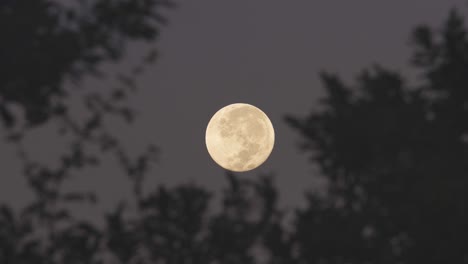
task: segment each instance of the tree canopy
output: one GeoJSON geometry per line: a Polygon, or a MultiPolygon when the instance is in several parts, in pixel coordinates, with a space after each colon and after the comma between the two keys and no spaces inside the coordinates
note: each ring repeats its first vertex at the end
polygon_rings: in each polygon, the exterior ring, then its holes
{"type": "Polygon", "coordinates": [[[302,147],[320,167],[329,181],[329,194],[325,202],[311,197],[309,208],[298,214],[297,223],[302,258],[313,263],[465,263],[468,255],[467,211],[468,161],[467,129],[468,121],[468,46],[466,30],[461,16],[453,10],[440,33],[425,26],[416,27],[412,37],[414,52],[411,62],[423,76],[419,86],[411,88],[399,74],[378,66],[362,72],[354,85],[346,85],[336,75],[325,73],[321,75],[327,94],[322,103],[323,109],[304,118],[288,117],[287,121],[303,135],[302,147]]]}

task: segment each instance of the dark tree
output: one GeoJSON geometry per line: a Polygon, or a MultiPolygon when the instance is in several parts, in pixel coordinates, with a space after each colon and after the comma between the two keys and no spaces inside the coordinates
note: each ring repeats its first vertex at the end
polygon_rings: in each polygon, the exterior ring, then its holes
{"type": "Polygon", "coordinates": [[[468,257],[468,131],[468,37],[461,16],[453,10],[440,33],[422,25],[415,30],[412,38],[415,51],[411,61],[423,76],[420,86],[410,87],[399,74],[377,66],[360,74],[355,85],[344,84],[336,75],[324,73],[322,79],[327,92],[320,111],[315,111],[305,118],[288,117],[287,122],[303,135],[302,149],[311,154],[312,161],[318,163],[324,176],[328,179],[328,194],[326,198],[310,196],[308,209],[298,211],[295,228],[295,242],[298,249],[298,258],[301,263],[468,263],[468,257]]]}
{"type": "Polygon", "coordinates": [[[6,0],[0,2],[0,33],[2,37],[0,44],[0,125],[7,136],[7,140],[18,147],[19,156],[24,163],[24,175],[36,196],[36,200],[16,214],[6,205],[1,205],[0,220],[0,263],[95,263],[96,253],[102,247],[103,235],[95,225],[73,218],[68,206],[72,203],[81,202],[96,203],[97,195],[91,192],[64,192],[60,186],[71,174],[85,167],[98,165],[102,155],[108,153],[117,156],[124,170],[134,184],[135,195],[139,194],[143,176],[155,151],[154,147],[149,144],[147,152],[135,157],[128,155],[117,139],[116,135],[106,129],[102,122],[108,117],[117,116],[128,122],[132,121],[134,113],[125,100],[136,88],[133,79],[158,55],[152,44],[157,38],[161,27],[167,21],[161,14],[163,9],[175,6],[170,0],[98,0],[56,1],[50,0],[24,1],[6,0]],[[54,126],[58,132],[53,136],[67,138],[69,143],[55,167],[35,161],[24,149],[22,138],[29,133],[34,133],[34,128],[47,125],[54,126]],[[148,51],[140,63],[129,72],[119,73],[111,76],[101,70],[103,64],[116,64],[124,57],[128,45],[135,42],[147,42],[148,51]],[[85,87],[82,82],[90,77],[114,84],[108,88],[103,84],[101,89],[85,87]],[[72,110],[73,101],[79,101],[84,112],[76,114],[72,110]],[[99,153],[87,151],[90,145],[99,148],[99,153]]]}
{"type": "Polygon", "coordinates": [[[42,198],[58,198],[58,187],[71,170],[99,164],[98,156],[85,151],[87,145],[97,146],[102,152],[110,152],[118,157],[127,173],[135,183],[135,191],[139,191],[138,185],[146,168],[149,155],[156,149],[149,145],[148,152],[139,157],[129,157],[119,143],[115,135],[107,130],[103,123],[107,117],[116,116],[127,122],[133,121],[134,113],[125,100],[136,88],[133,80],[144,68],[146,64],[154,60],[157,53],[152,43],[157,39],[161,27],[167,20],[161,15],[162,9],[174,6],[171,0],[92,0],[64,1],[42,0],[30,2],[7,0],[0,3],[0,32],[3,37],[0,45],[0,123],[6,132],[8,140],[17,146],[25,165],[25,174],[34,190],[42,198]],[[58,168],[51,169],[44,164],[39,164],[27,155],[21,143],[22,137],[37,127],[49,124],[57,129],[57,136],[67,137],[70,143],[64,152],[58,168]],[[124,56],[128,45],[137,42],[148,42],[148,52],[139,64],[129,72],[110,74],[102,71],[102,64],[117,64],[124,56]],[[102,79],[103,83],[101,89],[85,87],[81,83],[88,78],[102,79]],[[78,100],[84,110],[78,114],[71,110],[78,100]]]}

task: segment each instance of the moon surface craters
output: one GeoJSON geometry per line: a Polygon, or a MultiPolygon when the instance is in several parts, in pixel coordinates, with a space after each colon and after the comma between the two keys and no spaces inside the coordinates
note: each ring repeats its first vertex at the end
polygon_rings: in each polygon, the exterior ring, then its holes
{"type": "Polygon", "coordinates": [[[259,109],[253,106],[246,104],[233,104],[223,108],[216,113],[211,120],[207,128],[206,141],[208,150],[213,159],[221,166],[227,169],[235,171],[247,171],[255,168],[262,164],[268,157],[272,150],[274,142],[274,131],[271,123],[267,116],[259,109]]]}

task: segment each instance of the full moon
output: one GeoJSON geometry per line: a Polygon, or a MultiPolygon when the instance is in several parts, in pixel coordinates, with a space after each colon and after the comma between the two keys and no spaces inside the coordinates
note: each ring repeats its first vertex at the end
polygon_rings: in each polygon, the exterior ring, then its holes
{"type": "Polygon", "coordinates": [[[220,166],[228,170],[238,172],[245,172],[256,168],[265,162],[271,153],[274,145],[275,136],[273,126],[269,118],[263,111],[256,107],[248,104],[240,103],[236,103],[224,107],[215,113],[209,122],[206,131],[206,145],[209,153],[213,160],[220,166]]]}

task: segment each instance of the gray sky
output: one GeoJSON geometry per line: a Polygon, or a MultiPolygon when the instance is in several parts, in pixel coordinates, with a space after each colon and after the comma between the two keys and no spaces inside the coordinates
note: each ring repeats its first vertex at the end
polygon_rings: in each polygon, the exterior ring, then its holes
{"type": "MultiPolygon", "coordinates": [[[[262,109],[270,118],[275,128],[276,136],[275,147],[270,158],[264,165],[250,173],[243,173],[241,177],[256,177],[262,173],[273,172],[281,192],[282,204],[286,206],[295,206],[302,203],[303,191],[319,187],[321,183],[319,174],[297,149],[298,135],[283,123],[283,116],[288,113],[303,116],[316,106],[316,101],[323,93],[318,77],[319,70],[336,72],[348,79],[364,68],[376,62],[380,64],[405,73],[408,69],[409,49],[409,33],[414,26],[423,23],[440,26],[451,7],[458,6],[466,14],[466,1],[459,0],[329,1],[242,0],[236,1],[202,0],[190,1],[181,1],[178,9],[169,12],[170,25],[164,29],[158,45],[162,57],[138,79],[140,91],[132,100],[140,114],[138,122],[130,128],[119,128],[129,148],[137,150],[149,142],[154,142],[163,150],[160,162],[154,169],[146,186],[151,189],[159,183],[174,184],[192,181],[217,191],[226,183],[223,170],[212,161],[206,150],[204,139],[205,128],[212,115],[220,108],[228,104],[239,102],[250,103],[262,109]]],[[[126,189],[126,181],[120,176],[114,162],[109,161],[100,169],[86,172],[71,184],[85,188],[91,187],[100,190],[103,195],[103,203],[113,203],[126,189]]],[[[0,179],[0,200],[11,202],[22,200],[27,195],[19,191],[24,183],[18,175],[19,164],[11,154],[14,149],[0,142],[0,163],[2,175],[0,179]]],[[[55,139],[50,137],[47,132],[38,132],[38,137],[30,142],[37,156],[48,156],[55,139]]],[[[139,50],[133,48],[129,60],[139,54],[139,50]]]]}

